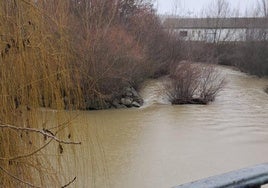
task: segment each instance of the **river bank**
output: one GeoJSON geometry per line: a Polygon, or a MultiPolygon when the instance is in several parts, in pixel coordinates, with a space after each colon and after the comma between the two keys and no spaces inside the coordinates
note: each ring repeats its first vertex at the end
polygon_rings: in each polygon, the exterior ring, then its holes
{"type": "MultiPolygon", "coordinates": [[[[160,91],[165,94],[172,105],[195,104],[199,104],[206,105],[214,101],[219,91],[222,90],[225,84],[225,78],[218,69],[220,68],[212,64],[198,63],[187,61],[181,61],[172,67],[168,75],[166,75],[161,78],[155,78],[156,80],[160,79],[165,78],[166,80],[160,91]]],[[[129,108],[133,107],[140,108],[143,104],[144,100],[138,92],[137,92],[133,87],[129,86],[122,89],[122,91],[113,98],[106,100],[104,106],[100,103],[88,103],[86,109],[91,110],[103,109],[112,108],[129,108]],[[102,106],[97,106],[100,104],[102,106]]]]}
{"type": "MultiPolygon", "coordinates": [[[[165,100],[169,101],[168,104],[176,105],[193,104],[199,104],[206,105],[214,101],[216,96],[224,87],[226,83],[222,69],[228,69],[245,74],[236,67],[230,66],[214,65],[210,65],[203,63],[195,63],[187,61],[183,61],[177,64],[176,72],[157,78],[151,79],[152,82],[159,80],[159,92],[163,94],[165,100]]],[[[98,105],[101,103],[95,103],[95,105],[88,106],[87,110],[95,110],[115,108],[117,109],[124,108],[133,108],[131,107],[140,108],[144,103],[144,97],[140,90],[137,90],[130,86],[129,86],[122,89],[121,94],[117,96],[106,101],[105,105],[98,105]]],[[[147,82],[146,80],[138,87],[143,89],[143,84],[147,82]]],[[[264,91],[268,94],[268,88],[264,87],[264,91]]]]}

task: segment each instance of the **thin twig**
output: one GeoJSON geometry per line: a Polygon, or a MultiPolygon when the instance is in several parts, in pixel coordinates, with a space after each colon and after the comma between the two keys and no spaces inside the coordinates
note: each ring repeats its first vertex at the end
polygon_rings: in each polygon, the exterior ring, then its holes
{"type": "Polygon", "coordinates": [[[32,152],[27,154],[16,156],[8,158],[0,158],[0,160],[14,161],[15,160],[23,158],[29,157],[35,154],[43,149],[50,144],[53,139],[50,139],[48,142],[39,148],[32,152]]]}
{"type": "Polygon", "coordinates": [[[0,166],[0,170],[1,170],[9,176],[18,181],[31,187],[38,188],[42,188],[40,186],[36,186],[19,178],[9,172],[5,169],[0,166]]]}
{"type": "MultiPolygon", "coordinates": [[[[23,158],[29,157],[37,153],[43,149],[50,144],[53,139],[51,138],[49,141],[39,148],[32,152],[27,154],[16,156],[8,158],[1,158],[0,156],[0,160],[14,161],[15,160],[23,158]]],[[[59,125],[58,128],[61,127],[68,125],[71,121],[72,120],[69,120],[59,125]]],[[[57,127],[53,127],[51,128],[47,129],[50,130],[55,128],[57,127]]],[[[55,132],[55,136],[59,133],[57,132],[59,131],[55,132]]],[[[79,116],[77,115],[74,117],[76,118],[79,116]]],[[[53,135],[53,133],[49,133],[52,135],[53,135]]],[[[44,128],[43,130],[45,131],[44,128]]],[[[1,125],[0,127],[1,129],[1,125]]]]}
{"type": "Polygon", "coordinates": [[[74,177],[74,179],[70,181],[70,182],[60,188],[65,188],[72,184],[76,179],[76,177],[74,177]]]}
{"type": "Polygon", "coordinates": [[[16,130],[21,131],[25,131],[34,132],[40,134],[41,134],[54,140],[59,143],[66,144],[81,144],[81,142],[77,142],[65,141],[61,140],[54,135],[52,134],[48,131],[44,129],[45,130],[43,130],[32,128],[17,127],[12,125],[0,125],[0,128],[4,128],[16,130]]]}
{"type": "Polygon", "coordinates": [[[73,117],[71,117],[73,118],[69,120],[62,123],[58,125],[53,127],[47,128],[48,130],[57,129],[58,129],[65,126],[69,124],[73,121],[79,117],[79,114],[77,114],[73,117]]]}

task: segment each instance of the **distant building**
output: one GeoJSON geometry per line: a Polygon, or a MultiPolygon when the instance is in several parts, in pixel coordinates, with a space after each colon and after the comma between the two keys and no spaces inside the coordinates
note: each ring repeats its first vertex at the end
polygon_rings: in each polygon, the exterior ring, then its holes
{"type": "Polygon", "coordinates": [[[234,41],[257,40],[268,40],[268,18],[259,17],[253,18],[192,18],[183,18],[167,17],[162,19],[163,27],[166,29],[171,29],[178,33],[179,37],[184,40],[199,41],[213,42],[228,41],[234,41]]]}

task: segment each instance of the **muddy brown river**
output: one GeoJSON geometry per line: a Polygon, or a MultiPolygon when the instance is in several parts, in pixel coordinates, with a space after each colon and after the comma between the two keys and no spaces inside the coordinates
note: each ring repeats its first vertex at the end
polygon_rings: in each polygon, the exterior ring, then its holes
{"type": "Polygon", "coordinates": [[[120,109],[97,111],[67,112],[72,115],[79,114],[77,118],[74,118],[68,131],[72,132],[71,139],[82,142],[82,146],[64,146],[64,156],[58,159],[60,174],[68,180],[76,176],[78,180],[71,186],[81,188],[85,187],[100,188],[166,188],[214,175],[261,163],[268,162],[268,96],[263,89],[268,84],[268,80],[255,77],[227,68],[221,68],[227,79],[227,84],[213,103],[206,105],[189,105],[173,106],[169,104],[161,89],[162,80],[152,80],[145,83],[141,93],[145,100],[145,105],[139,109],[120,109]]]}

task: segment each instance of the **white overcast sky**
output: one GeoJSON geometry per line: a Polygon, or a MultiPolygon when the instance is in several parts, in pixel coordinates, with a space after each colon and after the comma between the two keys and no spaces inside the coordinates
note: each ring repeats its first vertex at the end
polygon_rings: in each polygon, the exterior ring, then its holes
{"type": "MultiPolygon", "coordinates": [[[[157,10],[158,14],[170,14],[175,13],[174,4],[178,4],[179,14],[186,16],[190,16],[201,15],[199,14],[204,8],[205,7],[210,6],[211,2],[216,0],[154,0],[155,2],[155,7],[157,10]]],[[[227,0],[230,4],[231,8],[238,8],[240,13],[240,14],[244,15],[246,10],[252,10],[252,8],[257,5],[256,4],[257,0],[227,0]]]]}

